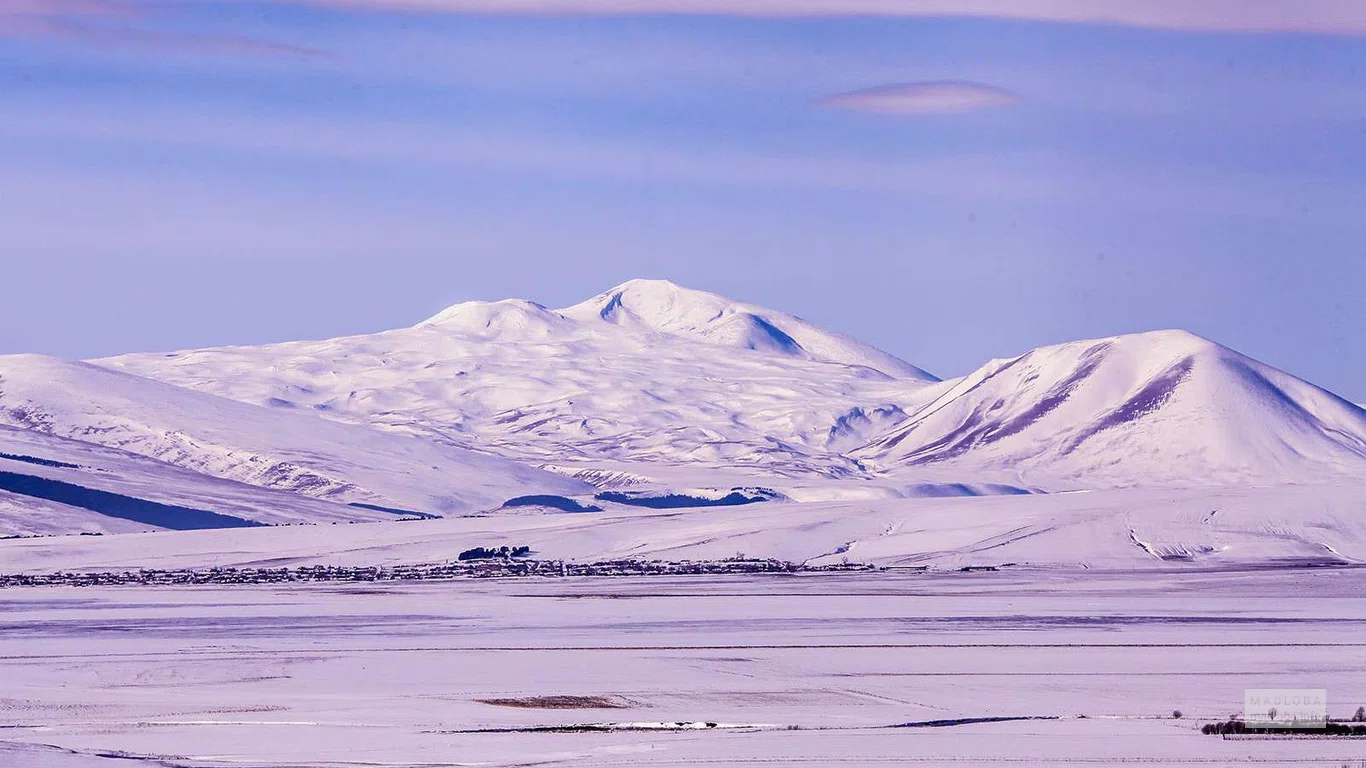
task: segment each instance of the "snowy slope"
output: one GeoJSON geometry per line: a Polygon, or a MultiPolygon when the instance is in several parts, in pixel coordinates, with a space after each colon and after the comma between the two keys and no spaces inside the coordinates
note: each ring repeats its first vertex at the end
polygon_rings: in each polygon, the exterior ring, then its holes
{"type": "Polygon", "coordinates": [[[721,560],[738,554],[822,565],[847,561],[951,570],[969,566],[1054,567],[1124,570],[1246,568],[1250,566],[1366,564],[1366,526],[1359,488],[1324,486],[1281,486],[1273,488],[1169,489],[1125,489],[1046,495],[884,500],[873,502],[765,503],[727,509],[658,510],[616,509],[594,514],[541,514],[447,518],[406,523],[379,523],[343,526],[260,528],[158,533],[144,536],[66,537],[0,542],[0,561],[8,572],[69,570],[124,570],[154,561],[168,567],[329,564],[368,565],[441,562],[471,546],[530,546],[539,558],[590,562],[614,559],[721,560]]]}
{"type": "MultiPolygon", "coordinates": [[[[439,514],[467,512],[496,506],[508,498],[531,492],[574,493],[588,489],[583,483],[438,440],[423,440],[282,409],[267,409],[89,364],[33,355],[0,356],[0,425],[115,448],[213,478],[341,503],[365,503],[439,514]]],[[[48,458],[80,464],[64,454],[48,458]]],[[[374,514],[355,514],[351,519],[376,519],[374,514]]]]}
{"type": "Polygon", "coordinates": [[[1329,478],[1366,478],[1366,411],[1324,390],[1205,339],[1180,331],[1162,331],[1043,347],[1013,359],[993,361],[960,380],[940,384],[932,401],[852,455],[879,466],[914,474],[915,470],[964,468],[981,473],[1003,473],[1036,484],[1085,486],[1263,484],[1329,478]]]}
{"type": "Polygon", "coordinates": [[[933,377],[891,356],[843,336],[820,330],[797,318],[660,281],[631,281],[578,305],[557,311],[523,300],[460,303],[411,328],[330,340],[190,351],[167,355],[125,355],[98,363],[181,386],[279,410],[306,409],[330,418],[386,427],[430,439],[472,440],[488,450],[529,462],[597,466],[616,460],[636,464],[638,473],[653,476],[655,468],[682,466],[727,471],[738,467],[767,476],[847,477],[862,474],[858,465],[838,453],[869,431],[867,413],[878,421],[912,406],[933,377]]]}
{"type": "Polygon", "coordinates": [[[268,524],[291,524],[396,520],[398,515],[219,478],[122,450],[27,429],[0,426],[0,522],[0,536],[87,533],[116,533],[157,530],[168,526],[130,519],[82,506],[4,490],[5,481],[16,476],[54,481],[83,489],[111,493],[138,500],[207,511],[237,519],[268,524]]]}

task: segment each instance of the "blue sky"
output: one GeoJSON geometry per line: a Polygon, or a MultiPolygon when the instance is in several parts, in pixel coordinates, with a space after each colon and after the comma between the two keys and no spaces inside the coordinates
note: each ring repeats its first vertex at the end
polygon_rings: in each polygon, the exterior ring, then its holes
{"type": "Polygon", "coordinates": [[[789,311],[872,342],[944,377],[964,373],[988,359],[1063,340],[1175,326],[1201,333],[1361,402],[1366,396],[1366,12],[1320,0],[1303,17],[1237,15],[1212,0],[1203,16],[1157,0],[1101,25],[1022,9],[1070,4],[975,0],[976,16],[942,17],[932,0],[861,0],[863,15],[677,14],[666,0],[631,0],[635,15],[614,15],[610,0],[575,0],[547,16],[548,1],[520,0],[526,13],[487,15],[480,0],[430,0],[422,14],[384,3],[14,0],[18,10],[0,11],[0,247],[7,289],[0,305],[0,352],[36,351],[69,357],[358,333],[413,323],[455,301],[518,296],[561,307],[633,276],[661,277],[789,311]]]}

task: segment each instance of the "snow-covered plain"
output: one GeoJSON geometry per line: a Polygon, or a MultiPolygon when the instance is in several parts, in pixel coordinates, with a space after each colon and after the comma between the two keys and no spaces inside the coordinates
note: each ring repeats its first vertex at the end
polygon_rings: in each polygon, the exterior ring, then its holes
{"type": "Polygon", "coordinates": [[[474,547],[529,546],[533,558],[574,561],[769,558],[814,566],[869,562],[885,570],[835,575],[573,578],[171,587],[31,587],[0,590],[0,766],[31,768],[554,765],[796,765],[1325,764],[1366,768],[1358,742],[1228,741],[1198,734],[1198,724],[1238,712],[1244,688],[1326,688],[1335,717],[1365,703],[1366,411],[1326,391],[1188,333],[1166,331],[1044,347],[946,382],[887,354],[789,315],[656,281],[633,281],[561,311],[520,300],[459,304],[414,327],[349,338],[72,362],[37,356],[0,356],[0,574],[321,565],[380,566],[445,563],[474,547]]]}
{"type": "Polygon", "coordinates": [[[1128,489],[1051,495],[958,497],[836,502],[769,502],[736,507],[654,510],[615,507],[596,513],[511,512],[423,521],[142,533],[99,537],[58,536],[0,541],[0,560],[6,573],[137,570],[142,567],[184,568],[326,564],[364,566],[441,563],[477,546],[530,546],[534,558],[588,562],[630,558],[646,560],[717,560],[741,555],[820,565],[850,561],[889,566],[923,566],[938,570],[988,566],[1106,570],[1149,569],[1187,571],[1265,566],[1350,565],[1366,563],[1366,517],[1358,488],[1289,487],[1197,490],[1128,489]]]}
{"type": "Polygon", "coordinates": [[[1306,570],[1192,574],[1054,572],[519,580],[273,587],[29,589],[1,592],[0,763],[24,768],[118,766],[124,763],[92,755],[124,755],[128,765],[297,767],[581,765],[610,766],[1014,765],[1361,765],[1361,744],[1350,741],[1227,740],[1199,734],[1199,726],[1241,710],[1245,688],[1324,688],[1332,716],[1345,717],[1366,700],[1366,669],[1359,663],[1366,624],[1366,570],[1306,570]]]}

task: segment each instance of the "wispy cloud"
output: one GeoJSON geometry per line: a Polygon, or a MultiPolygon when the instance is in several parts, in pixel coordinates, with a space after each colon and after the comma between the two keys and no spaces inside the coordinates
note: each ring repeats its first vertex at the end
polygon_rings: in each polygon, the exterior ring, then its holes
{"type": "Polygon", "coordinates": [[[315,49],[230,34],[177,30],[173,31],[151,28],[147,23],[156,12],[170,6],[170,2],[138,0],[0,0],[0,38],[52,38],[102,46],[177,51],[257,55],[318,56],[326,54],[315,49]]]}
{"type": "Polygon", "coordinates": [[[1038,198],[1043,190],[1034,175],[1016,172],[1013,162],[1033,163],[1040,159],[1028,153],[995,152],[870,159],[819,152],[769,152],[745,148],[662,143],[597,136],[549,134],[489,126],[456,128],[434,124],[359,120],[343,122],[307,116],[247,116],[233,113],[201,114],[191,110],[147,111],[109,108],[98,110],[17,110],[0,116],[0,142],[53,141],[120,151],[127,147],[154,146],[258,161],[317,159],[341,166],[387,168],[424,174],[456,171],[502,178],[513,176],[631,185],[712,188],[767,188],[859,192],[917,193],[972,198],[986,195],[1024,200],[1038,198]]]}
{"type": "MultiPolygon", "coordinates": [[[[364,10],[393,10],[500,15],[701,15],[771,17],[838,16],[935,17],[976,17],[1066,23],[1117,25],[1161,29],[1237,33],[1297,32],[1342,35],[1366,35],[1366,3],[1361,0],[282,0],[293,3],[364,10]]],[[[185,0],[154,0],[167,4],[185,0]]]]}
{"type": "Polygon", "coordinates": [[[121,0],[0,0],[0,36],[23,36],[51,34],[56,27],[73,20],[96,20],[109,17],[126,18],[136,14],[135,8],[121,0]]]}
{"type": "Polygon", "coordinates": [[[964,113],[1008,105],[1020,101],[1020,97],[1012,92],[992,86],[962,81],[928,81],[890,84],[832,95],[821,100],[819,104],[824,107],[864,112],[895,115],[940,114],[964,113]]]}
{"type": "MultiPolygon", "coordinates": [[[[40,114],[22,104],[0,116],[0,147],[56,142],[69,148],[104,149],[116,155],[146,147],[192,151],[197,157],[231,161],[244,167],[273,167],[277,161],[325,161],[331,170],[412,179],[456,179],[476,187],[490,180],[546,180],[601,184],[637,195],[648,189],[772,190],[910,195],[982,206],[991,202],[1075,206],[1119,190],[1145,190],[1114,203],[1125,215],[1200,212],[1244,218],[1296,216],[1302,205],[1322,216],[1346,218],[1360,209],[1361,185],[1355,177],[1327,178],[1311,169],[1290,168],[1274,174],[1187,164],[1175,166],[1077,152],[1064,164],[1053,149],[1028,149],[900,154],[869,157],[840,153],[632,140],[602,136],[550,134],[492,125],[459,127],[398,121],[344,121],[299,115],[253,115],[196,108],[151,111],[127,108],[47,110],[40,114]]],[[[0,163],[0,188],[25,189],[23,184],[6,185],[4,163],[0,163]]],[[[77,162],[74,178],[93,178],[88,168],[77,162]]],[[[310,184],[307,174],[298,174],[290,184],[310,184]]]]}
{"type": "MultiPolygon", "coordinates": [[[[344,12],[393,12],[451,14],[551,16],[691,15],[773,18],[828,17],[907,17],[978,18],[1074,24],[1092,24],[1202,32],[1239,33],[1303,33],[1357,36],[1366,35],[1366,3],[1361,0],[1029,0],[262,0],[262,5],[309,6],[344,12]]],[[[226,53],[318,56],[319,50],[221,33],[166,31],[150,27],[146,21],[176,8],[235,3],[240,0],[0,0],[0,37],[67,39],[91,44],[226,53]]]]}
{"type": "MultiPolygon", "coordinates": [[[[1357,36],[1366,34],[1366,3],[1361,0],[263,0],[263,4],[303,5],[353,11],[381,11],[497,15],[695,15],[765,17],[869,16],[879,17],[968,17],[1077,24],[1113,25],[1172,30],[1234,33],[1304,33],[1357,36]]],[[[101,16],[210,3],[229,4],[240,0],[0,0],[0,30],[20,26],[35,27],[35,19],[95,14],[101,16]]]]}

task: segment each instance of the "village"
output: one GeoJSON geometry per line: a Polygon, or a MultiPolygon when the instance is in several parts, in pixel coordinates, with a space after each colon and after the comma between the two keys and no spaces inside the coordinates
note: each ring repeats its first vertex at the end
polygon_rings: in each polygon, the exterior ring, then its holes
{"type": "Polygon", "coordinates": [[[810,566],[769,559],[738,558],[714,561],[617,560],[589,563],[507,557],[489,557],[432,564],[380,566],[312,565],[279,568],[219,567],[188,569],[148,569],[94,572],[56,572],[44,574],[0,574],[0,587],[57,586],[85,586],[240,585],[314,582],[433,581],[478,578],[555,577],[594,577],[753,574],[779,574],[875,571],[875,566],[852,563],[810,566]]]}

